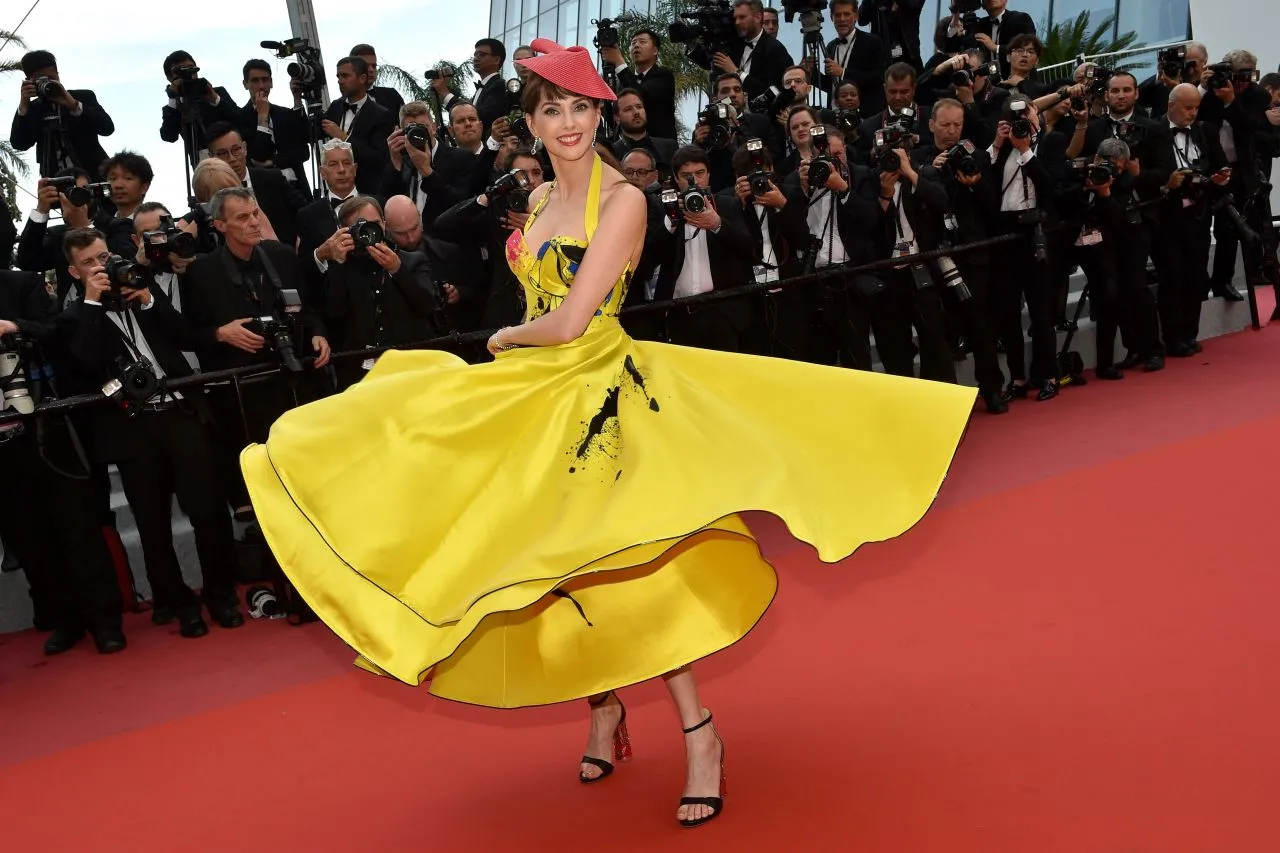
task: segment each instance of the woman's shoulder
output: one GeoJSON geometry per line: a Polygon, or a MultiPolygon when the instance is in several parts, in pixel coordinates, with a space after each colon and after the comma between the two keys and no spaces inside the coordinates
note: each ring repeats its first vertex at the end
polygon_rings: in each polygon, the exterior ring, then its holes
{"type": "Polygon", "coordinates": [[[622,209],[627,210],[635,209],[644,210],[648,208],[643,192],[629,181],[610,167],[606,166],[601,188],[601,204],[602,210],[622,209]]]}

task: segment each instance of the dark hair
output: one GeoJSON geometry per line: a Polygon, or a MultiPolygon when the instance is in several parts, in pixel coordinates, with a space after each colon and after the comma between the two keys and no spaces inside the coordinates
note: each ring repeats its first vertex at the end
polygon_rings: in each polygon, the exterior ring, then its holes
{"type": "Polygon", "coordinates": [[[835,95],[838,97],[841,90],[848,86],[854,87],[858,92],[860,97],[861,89],[857,82],[852,80],[841,80],[835,91],[835,95]]]}
{"type": "Polygon", "coordinates": [[[641,91],[633,87],[627,87],[617,92],[617,99],[620,100],[624,96],[634,96],[643,99],[641,91]]]}
{"type": "Polygon", "coordinates": [[[377,211],[380,218],[384,215],[382,206],[378,199],[370,195],[356,195],[349,198],[342,203],[337,211],[338,221],[344,225],[351,224],[347,221],[355,214],[367,206],[373,206],[377,211]]]}
{"type": "Polygon", "coordinates": [[[183,50],[177,50],[169,54],[163,61],[163,71],[166,78],[168,78],[173,68],[181,62],[195,62],[194,58],[187,52],[183,50]]]}
{"type": "Polygon", "coordinates": [[[707,153],[702,147],[694,145],[680,147],[672,157],[671,170],[673,174],[678,173],[683,165],[694,164],[700,164],[710,169],[710,163],[707,153]]]}
{"type": "Polygon", "coordinates": [[[638,153],[645,156],[650,160],[651,166],[655,171],[658,167],[655,153],[649,149],[642,147],[636,147],[625,151],[620,159],[620,164],[624,162],[630,155],[638,153]]]}
{"type": "Polygon", "coordinates": [[[827,137],[836,139],[842,142],[846,142],[846,137],[843,131],[833,125],[825,124],[821,124],[827,137]]]}
{"type": "Polygon", "coordinates": [[[83,168],[75,166],[69,166],[61,169],[55,173],[54,177],[73,177],[77,179],[83,178],[92,182],[92,176],[83,168]]]}
{"type": "Polygon", "coordinates": [[[942,97],[935,101],[930,114],[930,118],[935,118],[941,109],[959,109],[963,111],[965,108],[963,103],[956,99],[947,97],[942,97]]]}
{"type": "Polygon", "coordinates": [[[1028,33],[1021,33],[1013,38],[1009,43],[1008,48],[1009,53],[1025,46],[1031,46],[1038,57],[1044,53],[1044,45],[1034,34],[1028,33]]]}
{"type": "Polygon", "coordinates": [[[346,56],[337,62],[336,67],[340,68],[343,64],[350,65],[357,76],[363,77],[368,74],[368,62],[359,56],[346,56]]]}
{"type": "Polygon", "coordinates": [[[661,49],[662,43],[662,37],[653,30],[645,28],[646,29],[639,29],[632,33],[631,38],[633,40],[638,36],[645,35],[649,36],[653,41],[656,49],[661,49]]]}
{"type": "Polygon", "coordinates": [[[1111,81],[1121,76],[1129,77],[1133,82],[1134,87],[1136,90],[1138,83],[1136,76],[1131,72],[1124,70],[1117,70],[1108,81],[1108,89],[1109,91],[1111,81]]]}
{"type": "Polygon", "coordinates": [[[56,68],[56,59],[51,52],[44,50],[36,50],[24,54],[20,61],[21,69],[26,76],[30,77],[34,72],[51,67],[56,68]]]}
{"type": "Polygon", "coordinates": [[[150,184],[154,178],[154,172],[148,160],[138,153],[126,150],[122,150],[105,160],[99,170],[103,176],[107,176],[111,170],[118,167],[138,178],[145,184],[150,184]]]}
{"type": "Polygon", "coordinates": [[[776,16],[779,14],[779,10],[775,8],[770,6],[766,6],[763,10],[764,13],[771,13],[776,16]]]}
{"type": "Polygon", "coordinates": [[[474,48],[486,47],[491,50],[500,61],[505,64],[506,58],[506,49],[504,44],[500,40],[489,38],[485,38],[476,42],[474,48]]]}
{"type": "MultiPolygon", "coordinates": [[[[751,173],[755,167],[751,154],[744,146],[734,152],[732,160],[733,171],[736,177],[742,177],[751,173]]],[[[761,152],[764,169],[769,170],[773,168],[772,156],[766,146],[761,152]]]]}
{"type": "Polygon", "coordinates": [[[237,126],[228,121],[218,121],[208,126],[205,130],[205,138],[210,145],[217,139],[230,133],[234,132],[241,136],[243,142],[243,135],[237,126]]]}
{"type": "MultiPolygon", "coordinates": [[[[453,120],[453,111],[459,107],[468,106],[476,109],[474,102],[469,99],[463,98],[458,98],[451,103],[448,109],[450,124],[453,120]]],[[[478,108],[477,110],[477,117],[478,115],[478,108]]]]}
{"type": "Polygon", "coordinates": [[[171,215],[167,207],[163,203],[155,201],[147,201],[138,206],[134,213],[134,219],[141,215],[153,212],[160,211],[165,215],[171,215]]]}
{"type": "Polygon", "coordinates": [[[844,5],[853,7],[856,16],[858,9],[858,5],[857,0],[831,0],[828,7],[829,11],[833,12],[837,6],[844,5]]]}
{"type": "Polygon", "coordinates": [[[539,105],[546,101],[568,98],[583,97],[589,101],[599,110],[602,105],[600,99],[586,96],[581,96],[562,87],[534,72],[522,90],[522,108],[525,113],[530,114],[534,113],[539,105]]]}
{"type": "Polygon", "coordinates": [[[63,253],[69,265],[74,264],[72,252],[86,248],[98,240],[102,240],[105,244],[106,238],[104,233],[93,227],[87,227],[67,230],[63,236],[62,247],[63,253]]]}
{"type": "Polygon", "coordinates": [[[762,0],[733,0],[732,7],[735,9],[740,6],[746,5],[750,7],[753,12],[759,13],[763,13],[763,5],[762,0]]]}
{"type": "Polygon", "coordinates": [[[1272,72],[1261,77],[1259,81],[1258,85],[1264,88],[1271,89],[1280,88],[1280,73],[1272,72]]]}
{"type": "Polygon", "coordinates": [[[787,120],[786,122],[788,134],[790,132],[791,122],[795,115],[801,112],[805,112],[809,114],[815,125],[819,123],[819,116],[814,108],[806,104],[801,104],[790,107],[787,113],[787,120]]]}
{"type": "Polygon", "coordinates": [[[731,78],[738,81],[742,86],[742,75],[737,72],[721,72],[712,79],[711,86],[711,91],[713,95],[718,91],[720,85],[723,80],[731,78]]]}
{"type": "Polygon", "coordinates": [[[917,79],[917,73],[915,68],[910,64],[903,62],[898,62],[889,65],[884,74],[884,82],[887,83],[891,80],[901,80],[908,79],[914,84],[917,79]]]}
{"type": "Polygon", "coordinates": [[[501,171],[508,172],[513,168],[514,160],[520,157],[538,159],[538,155],[529,146],[521,145],[512,150],[504,159],[500,166],[501,171]]]}
{"type": "Polygon", "coordinates": [[[809,77],[808,70],[801,65],[791,65],[785,68],[783,74],[783,78],[789,72],[793,70],[801,70],[805,75],[806,81],[809,81],[809,77]]]}
{"type": "Polygon", "coordinates": [[[621,172],[621,164],[611,148],[605,142],[597,142],[593,145],[593,149],[605,164],[611,167],[616,171],[621,172]]]}
{"type": "Polygon", "coordinates": [[[270,64],[264,60],[260,59],[250,59],[243,65],[242,77],[243,81],[247,82],[251,71],[256,70],[265,71],[270,78],[272,75],[272,68],[270,64]]]}
{"type": "Polygon", "coordinates": [[[376,51],[373,46],[365,43],[355,44],[348,52],[348,55],[353,56],[368,55],[372,55],[376,57],[376,51]]]}

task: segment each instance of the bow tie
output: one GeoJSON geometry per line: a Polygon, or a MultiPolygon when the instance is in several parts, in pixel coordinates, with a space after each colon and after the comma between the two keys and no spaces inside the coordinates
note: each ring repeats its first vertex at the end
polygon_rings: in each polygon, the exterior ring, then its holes
{"type": "Polygon", "coordinates": [[[1186,127],[1178,127],[1176,126],[1171,129],[1175,135],[1185,135],[1189,134],[1190,128],[1186,127]]]}
{"type": "Polygon", "coordinates": [[[849,37],[838,37],[835,41],[836,44],[845,45],[849,43],[849,37]]]}
{"type": "Polygon", "coordinates": [[[344,105],[346,110],[356,114],[359,108],[359,104],[349,102],[344,105]]]}
{"type": "Polygon", "coordinates": [[[341,206],[347,199],[341,199],[334,197],[330,197],[330,204],[332,209],[335,210],[341,206]]]}

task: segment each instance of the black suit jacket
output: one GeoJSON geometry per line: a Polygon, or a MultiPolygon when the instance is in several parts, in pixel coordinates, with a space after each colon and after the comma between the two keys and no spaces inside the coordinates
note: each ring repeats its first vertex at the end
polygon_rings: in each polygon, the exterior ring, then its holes
{"type": "MultiPolygon", "coordinates": [[[[940,152],[932,142],[927,142],[912,150],[911,159],[921,173],[940,183],[947,195],[947,205],[944,212],[954,214],[956,228],[954,232],[947,232],[947,240],[954,245],[978,241],[992,236],[988,224],[997,218],[1000,210],[1000,188],[986,178],[991,162],[984,148],[977,148],[973,155],[981,170],[982,179],[969,188],[957,181],[950,169],[938,170],[933,168],[932,163],[940,152]]],[[[956,256],[956,263],[987,264],[989,260],[987,249],[968,251],[956,256]]]]}
{"type": "MultiPolygon", "coordinates": [[[[379,189],[390,160],[387,139],[396,127],[396,122],[391,113],[370,97],[357,112],[349,130],[347,140],[352,146],[357,166],[356,188],[362,194],[372,195],[379,189]]],[[[331,102],[324,117],[341,127],[346,104],[342,99],[331,102]]]]}
{"type": "MultiPolygon", "coordinates": [[[[781,210],[765,206],[762,211],[768,224],[772,247],[780,279],[800,275],[803,263],[801,255],[808,245],[807,201],[799,186],[789,184],[775,176],[775,183],[787,198],[787,203],[781,210]]],[[[757,213],[755,203],[742,204],[732,190],[727,190],[717,197],[720,208],[736,205],[753,244],[750,261],[753,266],[762,262],[765,255],[763,239],[763,222],[757,213]]]]}
{"type": "Polygon", "coordinates": [[[326,317],[340,320],[343,332],[337,349],[349,350],[420,342],[447,331],[436,322],[436,304],[433,295],[433,270],[425,255],[417,252],[397,251],[402,264],[395,274],[389,274],[370,259],[349,258],[345,263],[330,265],[326,276],[324,302],[326,317]]]}
{"type": "MultiPolygon", "coordinates": [[[[1036,195],[1036,207],[1043,211],[1050,220],[1056,218],[1056,209],[1054,199],[1055,182],[1042,157],[1036,155],[1023,166],[1022,174],[1033,185],[1036,195]]],[[[1017,150],[1010,144],[1003,144],[998,151],[995,160],[990,165],[983,180],[993,183],[999,193],[1004,186],[1004,170],[1009,158],[1017,150]]],[[[1008,224],[1013,216],[1001,214],[1004,224],[1008,224]]]]}
{"type": "MultiPolygon", "coordinates": [[[[82,300],[78,300],[67,307],[59,318],[75,370],[96,388],[116,376],[116,359],[134,360],[135,354],[127,343],[124,333],[109,318],[104,306],[87,304],[82,300]]],[[[188,328],[182,316],[176,311],[158,288],[151,288],[154,305],[144,310],[134,304],[121,314],[129,325],[143,336],[167,378],[189,377],[193,372],[182,351],[189,337],[188,328]]],[[[97,458],[103,462],[114,462],[148,452],[147,444],[132,427],[127,414],[119,406],[101,405],[88,410],[97,458]]],[[[183,392],[180,407],[209,422],[209,411],[201,390],[189,389],[183,392]]]]}
{"type": "Polygon", "coordinates": [[[469,196],[481,192],[485,183],[473,194],[479,157],[469,152],[440,143],[432,159],[432,173],[424,178],[419,174],[406,154],[403,158],[399,173],[389,167],[384,176],[381,193],[385,197],[402,194],[412,197],[412,191],[416,179],[419,187],[427,193],[427,202],[422,211],[424,226],[428,226],[440,215],[469,196]]]}
{"type": "Polygon", "coordinates": [[[857,19],[888,46],[898,45],[903,48],[903,56],[894,58],[890,53],[890,61],[901,61],[908,62],[919,68],[921,59],[920,30],[920,19],[926,0],[895,0],[896,11],[882,10],[877,0],[862,0],[857,19]]]}
{"type": "MultiPolygon", "coordinates": [[[[1220,130],[1218,126],[1197,120],[1189,127],[1187,135],[1200,154],[1190,165],[1197,165],[1212,173],[1228,166],[1227,159],[1220,140],[1220,130]]],[[[1187,168],[1179,156],[1179,152],[1187,149],[1187,144],[1182,135],[1170,129],[1169,141],[1173,149],[1174,169],[1187,168]]],[[[1215,186],[1206,193],[1199,193],[1194,198],[1198,203],[1193,207],[1203,215],[1211,202],[1225,192],[1225,188],[1219,189],[1215,186]]],[[[1182,200],[1189,195],[1182,188],[1170,192],[1168,205],[1177,209],[1182,209],[1182,200]]]]}
{"type": "Polygon", "coordinates": [[[398,125],[399,121],[399,112],[405,103],[400,93],[394,88],[378,86],[373,86],[368,89],[369,95],[381,106],[392,114],[394,122],[398,125]]]}
{"type": "MultiPolygon", "coordinates": [[[[224,87],[214,87],[220,101],[216,106],[203,99],[198,100],[197,120],[191,134],[194,140],[194,150],[188,145],[187,156],[193,166],[198,164],[200,151],[208,148],[208,142],[204,134],[204,129],[217,122],[226,121],[239,128],[242,122],[241,111],[224,87]]],[[[166,103],[162,108],[162,122],[160,133],[162,140],[173,143],[183,138],[186,145],[182,113],[179,109],[166,103]]]]}
{"type": "MultiPolygon", "coordinates": [[[[865,115],[885,109],[883,74],[889,64],[887,44],[877,36],[863,30],[856,30],[849,56],[845,62],[843,80],[856,82],[860,95],[860,112],[865,115]]],[[[819,85],[830,97],[833,79],[819,68],[819,85]]],[[[836,57],[837,41],[833,39],[826,46],[827,56],[836,57]]],[[[833,103],[829,96],[827,102],[829,106],[833,103]]]]}
{"type": "Polygon", "coordinates": [[[17,243],[18,234],[15,223],[9,216],[6,210],[0,213],[0,270],[9,269],[13,251],[17,243]]]}
{"type": "Polygon", "coordinates": [[[241,111],[239,124],[242,136],[248,147],[248,159],[250,166],[283,169],[295,169],[300,182],[305,184],[306,178],[303,168],[310,158],[309,130],[305,116],[300,111],[273,104],[269,107],[269,118],[272,134],[259,130],[257,113],[251,100],[241,111]]]}
{"type": "MultiPolygon", "coordinates": [[[[1036,29],[1034,21],[1029,14],[1005,8],[1001,21],[998,46],[999,50],[999,60],[1002,77],[1008,77],[1010,73],[1010,66],[1008,60],[1008,46],[1015,36],[1022,34],[1036,35],[1036,29]]],[[[994,28],[994,20],[990,16],[979,19],[977,32],[991,36],[994,28]]]]}
{"type": "MultiPolygon", "coordinates": [[[[21,235],[14,262],[18,269],[41,273],[54,269],[57,278],[56,303],[60,309],[72,288],[82,294],[80,286],[69,274],[67,261],[62,248],[62,241],[67,229],[63,223],[37,222],[28,218],[21,235]]],[[[101,214],[91,222],[94,227],[103,231],[107,239],[108,250],[124,257],[133,257],[136,251],[132,241],[134,230],[131,220],[101,214]]]]}
{"type": "Polygon", "coordinates": [[[510,111],[508,107],[508,99],[505,80],[499,72],[492,77],[475,93],[473,101],[480,119],[483,125],[483,133],[482,138],[488,138],[493,123],[496,119],[507,115],[510,111]]]}
{"type": "Polygon", "coordinates": [[[298,212],[309,203],[288,181],[278,169],[250,167],[248,171],[255,196],[263,213],[271,224],[280,242],[291,247],[295,245],[297,234],[296,219],[298,212]]]}
{"type": "MultiPolygon", "coordinates": [[[[722,196],[717,196],[716,202],[722,223],[719,233],[707,232],[706,239],[714,290],[724,290],[744,285],[750,281],[750,260],[755,250],[740,208],[735,199],[727,205],[721,202],[722,196]]],[[[685,261],[684,223],[677,224],[673,233],[668,232],[662,217],[651,206],[649,227],[654,233],[656,254],[662,266],[655,288],[655,300],[673,299],[675,285],[685,261]]],[[[747,308],[738,300],[730,300],[734,310],[747,308]]]]}
{"type": "MultiPolygon", "coordinates": [[[[749,59],[750,64],[743,82],[748,101],[765,93],[772,87],[781,87],[783,75],[787,67],[795,64],[786,48],[774,37],[766,33],[762,33],[749,59]]],[[[741,72],[742,58],[747,44],[739,39],[731,49],[730,56],[741,72]]]]}
{"type": "MultiPolygon", "coordinates": [[[[65,108],[38,100],[32,102],[26,116],[15,114],[11,129],[10,142],[20,152],[36,147],[38,168],[42,167],[46,156],[43,134],[45,118],[60,111],[70,147],[73,162],[94,176],[94,181],[102,180],[100,169],[107,156],[98,138],[114,134],[114,122],[99,103],[93,90],[67,90],[83,106],[80,117],[71,116],[65,108]]],[[[49,177],[62,167],[54,163],[51,169],[41,171],[42,176],[49,177]]]]}
{"type": "Polygon", "coordinates": [[[677,136],[675,116],[676,108],[676,96],[675,79],[672,71],[656,65],[640,78],[631,68],[624,68],[618,71],[618,79],[620,88],[633,88],[639,90],[644,105],[648,124],[648,132],[655,137],[674,140],[677,136]]]}
{"type": "MultiPolygon", "coordinates": [[[[905,178],[900,179],[899,204],[912,228],[914,238],[920,251],[928,251],[938,248],[943,231],[942,217],[949,207],[947,194],[935,170],[930,168],[919,172],[918,180],[914,186],[905,178]]],[[[881,210],[876,234],[877,248],[881,257],[889,257],[898,239],[898,229],[897,208],[893,203],[881,210]]],[[[873,182],[879,192],[880,182],[880,169],[871,169],[871,177],[866,180],[873,182]]]]}
{"type": "MultiPolygon", "coordinates": [[[[1174,168],[1174,157],[1167,119],[1153,120],[1141,115],[1135,110],[1133,122],[1143,128],[1143,139],[1129,153],[1139,160],[1140,172],[1134,183],[1134,196],[1139,202],[1159,198],[1174,168]]],[[[1108,115],[1091,120],[1086,135],[1082,156],[1093,158],[1102,140],[1113,136],[1113,125],[1108,115]]],[[[1143,218],[1153,223],[1159,219],[1159,206],[1151,205],[1143,209],[1143,218]]]]}
{"type": "Polygon", "coordinates": [[[665,175],[669,173],[672,160],[678,147],[674,139],[657,137],[650,134],[639,140],[634,140],[623,135],[618,136],[610,142],[611,149],[619,161],[631,150],[637,148],[643,148],[653,153],[660,171],[665,175]]]}
{"type": "MultiPolygon", "coordinates": [[[[216,341],[216,330],[234,320],[283,313],[281,296],[264,272],[256,301],[233,264],[229,249],[224,245],[214,252],[200,256],[193,262],[180,282],[183,315],[189,327],[187,347],[197,352],[202,368],[212,371],[268,362],[273,358],[270,352],[249,353],[216,341]]],[[[297,290],[303,303],[302,321],[309,335],[328,336],[325,325],[315,310],[314,296],[304,277],[299,260],[291,248],[275,241],[264,241],[258,245],[276,270],[282,288],[297,290]]],[[[297,353],[300,358],[311,355],[308,339],[305,349],[297,353]]]]}

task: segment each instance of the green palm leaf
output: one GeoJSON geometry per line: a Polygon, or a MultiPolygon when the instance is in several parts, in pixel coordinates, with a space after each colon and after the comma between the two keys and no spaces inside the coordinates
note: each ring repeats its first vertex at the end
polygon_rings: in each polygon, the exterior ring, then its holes
{"type": "MultiPolygon", "coordinates": [[[[1089,11],[1083,11],[1074,18],[1063,20],[1050,27],[1045,20],[1041,22],[1039,32],[1043,33],[1044,50],[1038,63],[1042,67],[1075,60],[1081,56],[1094,56],[1122,51],[1141,46],[1136,33],[1131,31],[1113,37],[1116,21],[1115,15],[1108,15],[1094,25],[1089,11]]],[[[1124,70],[1145,64],[1140,60],[1124,62],[1103,61],[1109,67],[1124,70]]]]}

